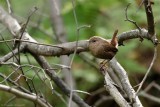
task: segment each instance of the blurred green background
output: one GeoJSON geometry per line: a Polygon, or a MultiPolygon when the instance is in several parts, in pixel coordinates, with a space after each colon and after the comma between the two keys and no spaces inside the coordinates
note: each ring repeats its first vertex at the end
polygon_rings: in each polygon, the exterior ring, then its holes
{"type": "MultiPolygon", "coordinates": [[[[92,26],[89,28],[85,28],[80,30],[79,39],[81,40],[88,39],[92,36],[97,35],[106,38],[111,38],[115,29],[119,30],[118,34],[137,28],[131,23],[125,21],[125,9],[129,2],[131,4],[128,10],[128,17],[133,20],[137,22],[140,27],[147,28],[146,17],[143,5],[139,7],[142,0],[76,0],[76,5],[75,9],[79,26],[88,25],[92,26]]],[[[49,5],[47,0],[10,0],[11,4],[12,14],[19,22],[21,24],[25,23],[30,12],[37,6],[38,9],[31,18],[27,27],[27,30],[32,37],[36,40],[41,43],[50,44],[57,44],[54,33],[51,26],[50,14],[49,5]]],[[[150,41],[146,40],[140,42],[138,38],[134,40],[130,40],[125,42],[125,46],[120,46],[116,57],[119,62],[124,68],[127,72],[130,78],[132,85],[133,86],[137,85],[142,79],[144,75],[148,68],[153,56],[153,50],[154,46],[150,41]]],[[[77,54],[72,67],[73,78],[74,77],[76,81],[76,86],[78,90],[88,91],[86,92],[93,93],[97,90],[103,88],[103,78],[101,74],[94,68],[85,62],[77,54]]],[[[62,0],[62,9],[61,14],[64,22],[65,30],[67,34],[67,40],[70,42],[76,40],[76,24],[74,19],[73,12],[72,4],[71,0],[62,0]]],[[[49,102],[57,107],[66,107],[65,103],[63,103],[59,96],[53,95],[49,85],[49,81],[45,81],[48,86],[48,88],[36,75],[33,81],[36,88],[38,92],[43,93],[49,102]]],[[[160,69],[159,65],[160,61],[159,46],[158,47],[158,55],[155,63],[150,74],[145,83],[144,88],[153,81],[154,81],[160,84],[160,69]]],[[[160,10],[159,12],[160,0],[154,0],[153,10],[155,22],[155,27],[158,39],[159,37],[160,29],[160,10]]],[[[94,104],[100,96],[107,93],[102,91],[98,96],[90,96],[83,94],[80,95],[90,104],[94,105],[94,104]]],[[[39,66],[31,55],[26,53],[27,54],[21,54],[21,61],[23,65],[28,63],[27,56],[31,63],[31,64],[39,66]]],[[[4,92],[0,91],[0,104],[5,104],[14,95],[4,92]]],[[[34,104],[28,101],[20,99],[16,99],[8,104],[16,105],[29,106],[34,106],[34,104]]],[[[12,39],[12,36],[4,26],[0,24],[1,32],[2,36],[6,39],[12,39]]],[[[7,66],[0,66],[0,72],[7,76],[11,73],[13,69],[7,66]]],[[[0,53],[1,57],[8,53],[10,51],[5,43],[1,43],[0,49],[1,51],[0,53]]],[[[58,57],[47,57],[47,59],[53,67],[60,62],[58,57]]],[[[154,102],[150,102],[144,101],[148,99],[142,97],[141,99],[145,107],[159,106],[154,102]]],[[[23,69],[28,78],[32,78],[35,73],[33,70],[26,71],[31,67],[24,67],[23,69]]],[[[4,8],[6,10],[8,10],[6,0],[1,0],[0,3],[4,8]]],[[[108,103],[108,106],[116,106],[113,100],[108,103]]],[[[61,94],[63,98],[64,97],[61,91],[54,85],[55,90],[61,94]]],[[[17,80],[22,86],[26,87],[23,80],[17,80]]],[[[63,75],[58,68],[57,72],[60,77],[63,78],[63,75]]],[[[158,91],[154,90],[152,92],[153,95],[157,95],[158,91]]],[[[15,80],[16,74],[11,77],[15,80]]],[[[106,107],[104,104],[97,107],[106,107]]],[[[87,56],[92,58],[92,56],[86,53],[87,56]]],[[[43,73],[41,71],[40,75],[43,77],[43,73]]],[[[10,47],[12,47],[12,43],[9,43],[10,47]]],[[[1,82],[4,79],[0,78],[1,82]]],[[[160,97],[160,92],[158,93],[159,97],[160,97]]],[[[72,55],[69,56],[72,57],[72,55]]]]}

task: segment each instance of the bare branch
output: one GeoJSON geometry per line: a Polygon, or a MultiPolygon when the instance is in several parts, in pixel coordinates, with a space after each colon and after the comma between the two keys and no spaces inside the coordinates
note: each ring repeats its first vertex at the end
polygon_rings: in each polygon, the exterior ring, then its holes
{"type": "Polygon", "coordinates": [[[11,14],[12,12],[10,0],[6,0],[8,8],[8,13],[11,14]]]}
{"type": "MultiPolygon", "coordinates": [[[[76,48],[76,42],[67,42],[69,43],[64,43],[62,44],[49,46],[48,44],[48,46],[36,44],[30,43],[31,44],[26,43],[28,44],[27,47],[30,52],[35,53],[39,55],[48,56],[58,56],[65,55],[69,55],[73,53],[74,53],[74,52],[76,48]]],[[[88,40],[81,40],[83,41],[78,41],[77,53],[84,52],[84,51],[88,51],[88,40]]]]}
{"type": "MultiPolygon", "coordinates": [[[[44,58],[45,57],[37,56],[40,55],[53,56],[68,55],[74,53],[76,48],[78,53],[79,52],[89,51],[88,50],[88,40],[80,41],[73,42],[60,44],[52,47],[53,46],[46,46],[42,44],[39,44],[32,38],[30,36],[27,32],[24,32],[23,35],[24,39],[21,40],[27,40],[30,42],[22,42],[22,46],[26,46],[26,49],[30,52],[31,52],[37,61],[42,67],[53,81],[59,86],[66,95],[70,97],[71,89],[69,89],[63,81],[56,75],[54,71],[47,62],[44,58]]],[[[134,107],[141,106],[142,106],[139,100],[129,82],[127,75],[125,71],[115,60],[111,60],[110,64],[113,69],[118,75],[120,80],[123,87],[134,106],[134,107]]],[[[0,7],[0,21],[6,26],[7,26],[10,31],[14,36],[14,37],[19,38],[20,36],[21,35],[17,33],[20,31],[21,27],[15,19],[13,18],[8,14],[0,7]]],[[[123,41],[130,39],[142,37],[151,40],[154,44],[155,39],[148,35],[149,32],[154,32],[154,30],[147,31],[146,29],[141,29],[141,31],[140,32],[138,29],[134,30],[133,30],[126,32],[123,33],[118,36],[119,45],[123,45],[123,41]]],[[[83,107],[89,107],[77,94],[73,93],[73,100],[79,105],[83,107]]],[[[8,60],[11,56],[12,57],[10,53],[7,57],[3,58],[4,61],[8,60]]],[[[77,30],[79,31],[79,29],[77,26],[77,30]]]]}
{"type": "Polygon", "coordinates": [[[160,104],[160,98],[154,96],[149,94],[144,91],[140,91],[138,95],[142,97],[146,98],[150,100],[160,104]]]}
{"type": "MultiPolygon", "coordinates": [[[[29,36],[28,33],[24,32],[25,38],[22,40],[27,40],[31,41],[28,43],[22,43],[26,45],[27,45],[27,49],[33,53],[35,53],[39,55],[49,56],[53,56],[68,55],[74,53],[74,51],[76,48],[76,42],[67,43],[56,45],[63,48],[59,48],[53,47],[53,48],[49,46],[45,46],[36,44],[31,44],[30,42],[33,42],[37,43],[34,39],[29,36]]],[[[141,29],[141,32],[138,31],[140,30],[135,29],[137,30],[133,30],[126,32],[125,32],[119,35],[118,38],[119,45],[123,45],[123,41],[130,39],[137,38],[140,36],[147,39],[151,40],[154,43],[153,39],[149,36],[148,35],[148,31],[145,29],[141,29]]],[[[0,21],[6,25],[10,30],[14,36],[18,38],[16,34],[18,33],[21,28],[20,27],[16,20],[14,19],[10,16],[1,8],[0,9],[1,13],[0,15],[0,21]],[[3,15],[3,13],[5,17],[1,17],[1,15],[3,15]]],[[[88,40],[84,40],[86,41],[79,41],[78,44],[77,50],[78,54],[80,52],[88,51],[88,40]]]]}
{"type": "Polygon", "coordinates": [[[157,57],[157,48],[155,46],[154,51],[154,55],[150,65],[146,73],[139,86],[136,92],[137,95],[138,93],[142,87],[142,86],[144,83],[147,77],[150,72],[153,65],[157,57]]]}
{"type": "Polygon", "coordinates": [[[2,62],[5,62],[9,60],[9,59],[13,57],[17,54],[18,54],[19,51],[21,52],[25,49],[24,48],[25,47],[21,46],[18,52],[18,48],[17,48],[5,55],[1,58],[0,59],[0,66],[2,62]]]}
{"type": "Polygon", "coordinates": [[[76,11],[75,7],[76,7],[75,3],[76,1],[75,0],[71,0],[72,4],[73,13],[76,26],[76,49],[75,47],[73,55],[71,59],[70,66],[73,64],[73,61],[75,57],[76,52],[77,54],[78,42],[79,38],[79,34],[80,28],[79,30],[79,25],[76,13],[76,11]]]}
{"type": "Polygon", "coordinates": [[[133,39],[141,37],[146,39],[151,40],[151,39],[148,35],[148,31],[145,29],[141,29],[141,32],[137,29],[129,31],[125,32],[121,33],[123,34],[118,35],[118,43],[119,45],[123,45],[123,41],[131,39],[133,39]]]}
{"type": "Polygon", "coordinates": [[[117,62],[115,58],[113,58],[109,63],[111,67],[118,76],[121,82],[123,88],[130,100],[130,101],[133,105],[133,107],[142,107],[142,105],[138,97],[135,92],[130,83],[126,72],[121,65],[117,62]]]}
{"type": "Polygon", "coordinates": [[[121,83],[120,80],[111,67],[110,66],[107,70],[109,75],[114,82],[116,85],[117,83],[117,85],[123,92],[123,88],[121,83]]]}
{"type": "Polygon", "coordinates": [[[154,24],[154,18],[151,5],[152,5],[152,2],[149,0],[145,0],[143,1],[144,3],[145,9],[147,18],[148,28],[148,33],[151,39],[155,46],[156,45],[158,44],[158,40],[156,36],[154,24]]]}
{"type": "MultiPolygon", "coordinates": [[[[23,87],[22,87],[18,84],[9,78],[7,80],[7,81],[16,86],[17,87],[19,87],[17,88],[24,92],[30,94],[32,93],[26,89],[23,87]]],[[[0,72],[0,77],[5,78],[3,79],[7,78],[6,76],[1,73],[0,72]]]]}
{"type": "Polygon", "coordinates": [[[123,97],[118,90],[114,85],[112,80],[108,74],[107,70],[106,70],[105,66],[102,66],[101,70],[104,70],[100,72],[104,72],[105,81],[105,85],[106,89],[116,102],[120,107],[131,107],[129,104],[123,97]]]}
{"type": "MultiPolygon", "coordinates": [[[[41,66],[44,70],[45,69],[46,72],[49,77],[55,82],[58,87],[60,87],[60,88],[66,95],[70,97],[70,91],[71,91],[63,81],[56,75],[54,70],[52,70],[52,68],[44,58],[45,57],[34,55],[36,54],[32,54],[37,61],[41,66]]],[[[73,101],[75,101],[79,106],[84,107],[91,107],[83,101],[76,93],[73,93],[72,98],[73,96],[73,101]]]]}
{"type": "MultiPolygon", "coordinates": [[[[153,81],[143,90],[146,92],[148,92],[156,83],[153,81]]],[[[159,89],[160,89],[160,88],[159,87],[159,89]]]]}
{"type": "Polygon", "coordinates": [[[142,1],[144,2],[145,9],[147,18],[148,28],[148,33],[151,35],[149,36],[154,36],[155,34],[154,20],[154,18],[153,14],[150,0],[146,0],[142,1]]]}
{"type": "MultiPolygon", "coordinates": [[[[76,48],[76,42],[71,42],[71,45],[70,43],[66,44],[62,44],[58,45],[61,46],[65,49],[56,48],[52,48],[48,46],[47,47],[45,46],[40,45],[36,44],[26,43],[27,45],[28,50],[39,55],[43,55],[48,56],[52,55],[53,56],[68,55],[72,53],[73,53],[76,48]]],[[[132,39],[135,38],[139,38],[139,35],[141,35],[141,37],[146,38],[152,40],[148,35],[147,30],[143,29],[142,28],[140,33],[138,30],[133,30],[126,32],[125,32],[118,36],[119,45],[122,45],[124,40],[132,39]]],[[[12,34],[16,36],[17,32],[19,32],[20,28],[19,24],[16,22],[17,21],[10,16],[8,15],[7,14],[1,7],[0,9],[2,14],[5,14],[5,19],[4,17],[0,17],[1,22],[2,22],[9,28],[12,33],[12,34]],[[6,20],[7,19],[9,20],[6,20]],[[10,22],[12,23],[9,23],[10,22]]],[[[88,41],[80,41],[79,43],[78,41],[78,45],[77,52],[89,51],[88,50],[88,41]]],[[[26,33],[23,34],[26,35],[24,40],[29,40],[30,42],[34,42],[38,43],[26,33]]]]}
{"type": "Polygon", "coordinates": [[[127,11],[130,5],[130,3],[129,3],[126,8],[125,11],[126,20],[124,21],[128,21],[132,23],[137,27],[140,32],[141,30],[141,29],[137,24],[136,22],[128,18],[128,16],[127,11]]]}
{"type": "Polygon", "coordinates": [[[8,92],[13,94],[19,97],[24,98],[33,102],[36,103],[42,107],[52,107],[48,102],[44,102],[42,99],[35,95],[28,94],[23,92],[11,87],[3,85],[4,84],[0,84],[0,90],[8,92]]]}
{"type": "MultiPolygon", "coordinates": [[[[41,65],[42,68],[45,69],[45,70],[47,74],[56,84],[67,96],[70,96],[70,91],[71,91],[63,81],[56,75],[54,70],[50,70],[52,69],[51,67],[45,59],[44,57],[40,56],[39,57],[37,53],[33,54],[32,54],[40,65],[41,65]]],[[[2,7],[0,7],[0,20],[7,28],[8,26],[9,31],[12,33],[15,38],[17,38],[21,36],[19,35],[15,35],[20,31],[21,27],[16,20],[7,13],[4,11],[2,7]]],[[[84,102],[77,94],[73,93],[73,101],[76,102],[79,106],[84,107],[89,107],[89,105],[84,102]]],[[[24,36],[23,36],[25,40],[27,39],[31,42],[37,42],[26,32],[23,33],[24,36]]],[[[30,45],[32,44],[27,44],[26,43],[28,50],[31,46],[33,51],[34,50],[38,48],[34,48],[30,45]]],[[[23,43],[22,45],[24,45],[23,43]]]]}

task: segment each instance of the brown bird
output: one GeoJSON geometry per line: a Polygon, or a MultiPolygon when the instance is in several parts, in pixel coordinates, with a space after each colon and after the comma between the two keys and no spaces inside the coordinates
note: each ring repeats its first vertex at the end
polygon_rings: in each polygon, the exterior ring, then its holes
{"type": "Polygon", "coordinates": [[[89,40],[89,49],[92,55],[98,58],[110,60],[114,57],[118,50],[118,43],[116,35],[117,35],[118,31],[119,30],[116,30],[113,35],[112,39],[111,40],[107,40],[101,37],[95,36],[91,37],[89,40]]]}

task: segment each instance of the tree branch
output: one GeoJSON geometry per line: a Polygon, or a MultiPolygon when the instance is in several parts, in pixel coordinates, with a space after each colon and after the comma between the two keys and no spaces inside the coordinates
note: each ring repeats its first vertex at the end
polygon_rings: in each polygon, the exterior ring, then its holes
{"type": "MultiPolygon", "coordinates": [[[[21,42],[22,44],[20,45],[27,45],[27,48],[30,52],[35,53],[39,55],[48,56],[53,56],[68,55],[74,53],[74,51],[76,48],[76,42],[72,42],[66,43],[50,46],[42,44],[37,43],[34,39],[30,37],[28,33],[24,32],[23,35],[25,35],[23,39],[22,40],[26,40],[24,43],[23,41],[21,42]],[[28,40],[29,42],[26,41],[28,40]]],[[[2,7],[0,7],[0,21],[7,26],[7,27],[11,32],[14,36],[16,38],[18,38],[19,35],[18,35],[21,28],[17,21],[4,11],[2,7]]],[[[137,29],[129,31],[125,32],[124,32],[118,36],[118,39],[119,45],[123,45],[123,41],[130,39],[139,38],[140,36],[147,39],[151,40],[155,45],[156,43],[155,39],[153,39],[148,35],[148,31],[145,29],[141,29],[141,32],[137,29]]],[[[88,51],[88,40],[81,40],[83,41],[78,41],[77,53],[84,52],[84,51],[88,51]]]]}
{"type": "Polygon", "coordinates": [[[1,84],[0,85],[0,90],[8,92],[13,94],[17,96],[22,98],[27,99],[35,103],[36,103],[42,107],[52,107],[48,102],[44,102],[41,98],[38,98],[38,96],[32,94],[28,94],[23,92],[11,87],[1,84]]]}
{"type": "Polygon", "coordinates": [[[152,39],[148,36],[148,31],[145,29],[140,29],[142,30],[136,29],[135,30],[131,30],[126,32],[121,33],[123,34],[118,35],[118,43],[119,45],[123,45],[123,42],[126,40],[138,38],[140,37],[143,38],[150,40],[152,39]]]}
{"type": "Polygon", "coordinates": [[[154,19],[154,18],[151,5],[152,5],[152,2],[149,0],[145,0],[143,1],[144,3],[145,9],[147,18],[148,28],[148,33],[153,43],[156,45],[159,43],[157,37],[156,36],[155,29],[154,24],[155,26],[154,19]]]}
{"type": "MultiPolygon", "coordinates": [[[[55,73],[55,72],[49,64],[45,59],[45,58],[41,56],[37,56],[36,54],[32,54],[37,61],[46,72],[47,74],[56,84],[68,97],[70,97],[70,93],[71,91],[67,86],[55,73]]],[[[74,101],[81,107],[91,107],[83,101],[76,93],[72,93],[72,95],[73,101],[74,101]]]]}
{"type": "Polygon", "coordinates": [[[131,107],[129,104],[120,93],[116,87],[114,86],[113,82],[108,73],[105,67],[106,66],[102,66],[101,71],[102,72],[104,73],[105,83],[105,85],[106,89],[116,102],[120,107],[131,107]]]}
{"type": "Polygon", "coordinates": [[[140,91],[138,95],[145,98],[150,99],[148,100],[153,101],[160,104],[160,98],[158,97],[156,97],[147,93],[144,91],[140,91]]]}
{"type": "Polygon", "coordinates": [[[156,35],[155,34],[154,20],[154,18],[153,14],[150,0],[144,0],[144,4],[147,18],[148,28],[148,33],[152,36],[156,35]]]}
{"type": "Polygon", "coordinates": [[[0,59],[0,66],[2,62],[6,62],[7,61],[11,58],[13,57],[20,52],[21,52],[26,48],[23,46],[21,46],[20,49],[17,48],[5,55],[1,58],[0,59]]]}
{"type": "Polygon", "coordinates": [[[130,83],[126,72],[123,68],[117,61],[114,57],[109,63],[111,67],[118,76],[121,82],[123,88],[129,98],[131,103],[133,103],[133,107],[142,107],[142,105],[138,97],[135,92],[130,83]]]}
{"type": "MultiPolygon", "coordinates": [[[[68,96],[70,96],[70,90],[64,82],[56,75],[54,70],[50,70],[51,67],[50,66],[47,61],[46,61],[44,57],[40,56],[38,56],[38,54],[33,52],[32,54],[40,65],[41,65],[42,68],[44,68],[49,77],[55,82],[57,86],[59,86],[62,91],[68,96]]],[[[19,38],[21,36],[21,32],[20,31],[21,27],[18,23],[17,20],[12,17],[6,12],[5,12],[1,6],[0,7],[0,19],[1,23],[5,25],[13,35],[15,39],[16,38],[19,38]]],[[[89,105],[84,102],[77,94],[73,93],[73,101],[75,101],[79,106],[84,107],[89,107],[89,105]]],[[[24,39],[25,40],[29,40],[27,41],[38,43],[26,32],[24,32],[22,37],[22,41],[24,39]]],[[[32,45],[31,44],[26,42],[24,43],[22,42],[21,45],[27,45],[26,47],[29,51],[30,47],[33,51],[33,49],[36,50],[37,48],[32,47],[32,45]]],[[[60,45],[63,46],[63,45],[64,44],[60,45]]],[[[38,44],[33,44],[36,45],[38,44]]],[[[57,51],[57,48],[56,49],[57,51]]]]}
{"type": "Polygon", "coordinates": [[[17,83],[11,79],[6,77],[6,76],[1,73],[0,72],[0,77],[2,77],[2,78],[7,80],[7,81],[15,86],[22,91],[26,93],[31,94],[31,92],[26,89],[25,88],[21,86],[17,83]]]}

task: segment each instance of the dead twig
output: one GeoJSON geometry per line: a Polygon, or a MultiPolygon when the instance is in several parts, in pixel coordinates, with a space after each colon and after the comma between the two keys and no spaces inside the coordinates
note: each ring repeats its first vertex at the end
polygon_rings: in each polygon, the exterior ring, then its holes
{"type": "MultiPolygon", "coordinates": [[[[137,21],[134,21],[128,18],[128,16],[127,11],[130,5],[130,3],[129,3],[126,8],[125,10],[125,14],[126,18],[125,21],[127,21],[133,23],[138,29],[141,34],[141,29],[136,22],[137,21]]],[[[143,41],[143,37],[140,35],[139,34],[140,38],[140,41],[143,41]]]]}
{"type": "Polygon", "coordinates": [[[157,48],[155,46],[154,51],[154,55],[150,65],[144,77],[139,85],[139,86],[136,92],[136,96],[138,94],[142,87],[142,86],[144,83],[148,75],[149,74],[154,63],[156,58],[157,58],[157,48]]]}
{"type": "Polygon", "coordinates": [[[141,30],[141,29],[136,22],[128,18],[128,16],[127,11],[130,5],[130,3],[129,3],[126,8],[125,10],[125,14],[126,18],[125,21],[128,21],[134,24],[139,30],[140,32],[141,30]]]}

